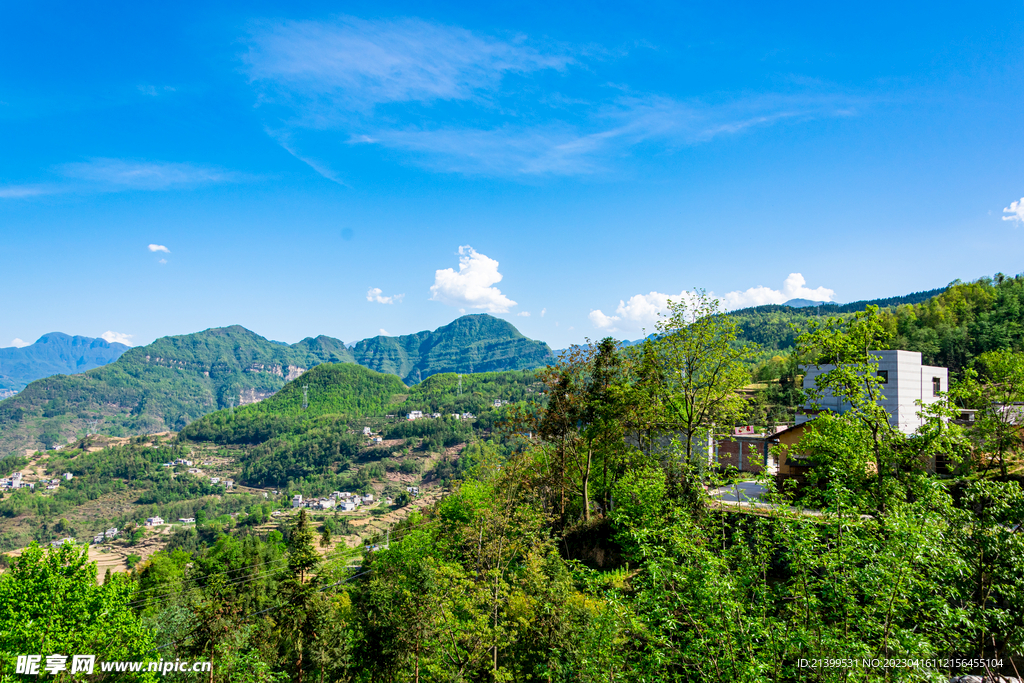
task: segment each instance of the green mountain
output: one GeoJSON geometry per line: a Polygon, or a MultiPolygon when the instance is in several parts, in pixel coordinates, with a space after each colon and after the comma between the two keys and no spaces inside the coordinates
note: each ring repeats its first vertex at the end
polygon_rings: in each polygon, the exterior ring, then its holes
{"type": "Polygon", "coordinates": [[[291,345],[270,341],[242,327],[216,328],[193,334],[162,338],[147,346],[130,349],[114,363],[82,374],[56,375],[32,382],[18,395],[0,402],[0,457],[20,449],[56,446],[91,429],[111,435],[139,434],[181,429],[204,414],[223,408],[257,402],[278,392],[286,383],[321,363],[357,363],[411,382],[441,372],[474,372],[539,367],[552,357],[546,344],[528,339],[508,323],[486,315],[465,316],[438,330],[395,338],[378,337],[360,342],[352,350],[339,340],[324,336],[306,339],[291,345]]]}
{"type": "Polygon", "coordinates": [[[350,363],[324,363],[303,374],[300,379],[290,382],[279,392],[264,401],[235,410],[221,410],[204,416],[181,430],[180,434],[184,439],[222,444],[257,444],[282,434],[299,430],[303,423],[325,415],[331,415],[345,421],[368,415],[380,415],[385,413],[393,396],[409,391],[406,385],[393,375],[384,374],[350,363]]]}
{"type": "Polygon", "coordinates": [[[52,332],[41,337],[33,344],[20,348],[0,348],[0,390],[21,390],[31,382],[50,375],[79,373],[114,362],[130,347],[119,343],[110,343],[103,339],[69,335],[59,332],[52,332]]]}
{"type": "Polygon", "coordinates": [[[527,338],[508,322],[485,314],[464,316],[432,332],[427,331],[396,337],[379,336],[356,343],[351,350],[356,362],[377,371],[397,375],[411,386],[434,374],[446,372],[478,373],[483,372],[534,368],[553,362],[554,357],[547,344],[527,338]]]}

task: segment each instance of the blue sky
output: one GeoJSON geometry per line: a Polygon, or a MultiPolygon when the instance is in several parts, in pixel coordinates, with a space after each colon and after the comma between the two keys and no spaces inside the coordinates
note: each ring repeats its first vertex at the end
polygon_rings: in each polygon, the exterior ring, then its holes
{"type": "Polygon", "coordinates": [[[214,3],[107,3],[104,7],[42,2],[6,6],[0,28],[0,253],[0,346],[16,345],[54,330],[144,344],[158,337],[236,323],[288,343],[320,333],[352,341],[381,333],[402,334],[438,327],[463,313],[490,312],[556,347],[608,334],[633,339],[650,329],[669,298],[698,286],[713,292],[730,308],[797,297],[844,301],[903,294],[998,272],[1020,273],[1024,185],[1020,140],[1024,78],[1024,7],[1019,3],[824,6],[821,2],[764,8],[763,3],[710,7],[677,3],[214,3]]]}

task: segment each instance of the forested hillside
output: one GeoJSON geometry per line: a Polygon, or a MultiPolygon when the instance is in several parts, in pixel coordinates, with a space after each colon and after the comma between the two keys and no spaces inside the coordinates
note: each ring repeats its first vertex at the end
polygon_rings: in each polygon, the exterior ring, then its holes
{"type": "Polygon", "coordinates": [[[378,371],[397,375],[410,386],[434,374],[448,372],[478,373],[494,371],[526,369],[543,366],[555,360],[547,344],[527,338],[508,322],[485,314],[463,316],[450,324],[433,331],[395,337],[379,336],[356,343],[351,351],[357,363],[378,371]]]}
{"type": "MultiPolygon", "coordinates": [[[[349,365],[326,365],[289,385],[274,401],[205,417],[172,442],[50,455],[85,481],[61,496],[90,495],[97,472],[139,478],[139,497],[162,510],[197,509],[195,527],[180,525],[162,550],[138,562],[127,576],[109,578],[100,590],[71,546],[45,553],[30,547],[0,579],[0,653],[27,651],[49,618],[47,636],[76,642],[75,624],[58,618],[84,591],[123,591],[125,598],[108,608],[118,622],[91,642],[119,644],[125,630],[153,647],[136,658],[212,660],[214,683],[253,681],[495,681],[839,683],[948,681],[964,674],[1013,676],[1024,664],[1024,438],[997,407],[1024,399],[1024,354],[1003,335],[1004,347],[982,353],[911,436],[893,428],[874,400],[884,381],[874,373],[869,349],[891,344],[914,308],[863,311],[816,322],[797,338],[794,357],[839,363],[821,380],[852,409],[815,418],[794,448],[807,471],[803,481],[763,476],[759,506],[723,500],[737,474],[706,453],[707,436],[753,420],[758,408],[747,391],[760,350],[739,342],[736,318],[713,314],[716,302],[704,300],[697,319],[677,308],[660,336],[637,348],[622,348],[611,339],[572,349],[555,365],[536,371],[433,377],[396,395],[397,379],[349,365]],[[243,481],[271,495],[209,495],[188,473],[155,468],[160,460],[206,448],[189,437],[236,441],[213,447],[244,461],[243,481]],[[289,510],[290,493],[321,497],[335,489],[377,494],[367,515],[320,506],[289,510]],[[374,419],[361,411],[452,410],[480,405],[480,418],[380,419],[372,424],[385,443],[368,445],[359,426],[374,419]],[[246,415],[280,418],[287,429],[254,444],[217,430],[246,415]],[[417,508],[410,480],[428,465],[435,498],[417,508]],[[31,584],[39,599],[29,605],[15,588],[31,584]],[[335,542],[338,534],[360,534],[358,546],[335,542]],[[969,424],[957,420],[963,407],[978,411],[969,424]],[[38,574],[62,579],[32,584],[38,574]]],[[[993,329],[1017,285],[1003,281],[955,287],[924,309],[966,329],[993,329]]],[[[6,499],[0,513],[30,514],[58,504],[58,497],[33,492],[6,499]]]]}
{"type": "Polygon", "coordinates": [[[69,335],[58,332],[42,335],[35,343],[21,348],[0,348],[0,390],[9,389],[20,390],[33,381],[50,375],[79,373],[108,364],[118,359],[129,347],[119,343],[110,343],[103,339],[69,335]]]}
{"type": "Polygon", "coordinates": [[[267,396],[279,390],[287,380],[320,363],[343,361],[336,348],[302,343],[291,346],[273,343],[237,325],[188,335],[162,338],[150,345],[129,350],[114,363],[82,374],[52,376],[32,383],[18,395],[0,403],[0,454],[38,445],[54,446],[91,429],[114,435],[149,433],[180,429],[189,422],[215,409],[267,396]]]}
{"type": "Polygon", "coordinates": [[[0,457],[23,448],[52,447],[92,430],[111,435],[129,435],[180,429],[197,418],[218,409],[258,401],[275,393],[289,380],[322,363],[358,363],[375,370],[397,376],[410,384],[441,372],[479,372],[539,367],[553,359],[547,344],[525,338],[511,324],[487,315],[470,315],[432,332],[394,338],[377,337],[357,343],[354,349],[331,337],[308,338],[292,345],[273,342],[239,326],[216,328],[193,334],[162,338],[147,346],[131,349],[113,364],[83,374],[57,375],[33,382],[17,396],[0,402],[0,457]]]}
{"type": "Polygon", "coordinates": [[[927,301],[944,292],[948,288],[940,288],[902,296],[860,301],[843,304],[823,303],[812,306],[795,307],[784,305],[765,305],[732,311],[727,314],[738,321],[740,328],[739,340],[757,344],[766,349],[782,350],[792,348],[799,332],[794,332],[792,324],[802,329],[808,321],[830,316],[847,315],[864,310],[869,306],[876,306],[886,308],[917,304],[927,301]]]}

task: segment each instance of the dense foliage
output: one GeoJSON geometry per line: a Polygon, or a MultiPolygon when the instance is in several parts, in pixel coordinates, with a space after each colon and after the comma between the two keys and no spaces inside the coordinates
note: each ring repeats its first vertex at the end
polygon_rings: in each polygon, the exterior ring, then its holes
{"type": "Polygon", "coordinates": [[[90,430],[115,436],[179,430],[205,414],[240,404],[243,399],[263,398],[281,389],[289,378],[322,363],[354,363],[398,377],[411,385],[440,372],[472,373],[541,367],[553,358],[547,344],[526,338],[508,322],[486,315],[469,315],[437,330],[398,337],[379,336],[359,342],[351,349],[339,340],[324,336],[305,339],[293,345],[270,341],[239,326],[216,328],[189,335],[161,338],[147,346],[130,349],[114,363],[82,374],[53,376],[33,382],[15,397],[0,402],[0,457],[36,443],[50,449],[90,430]]]}
{"type": "Polygon", "coordinates": [[[279,392],[265,401],[237,409],[222,410],[208,415],[191,424],[180,432],[181,438],[196,441],[207,441],[222,444],[257,444],[282,435],[300,430],[304,421],[327,415],[346,421],[368,415],[380,415],[385,413],[393,397],[407,390],[406,386],[396,377],[375,372],[353,364],[328,364],[318,366],[287,385],[279,392]]]}

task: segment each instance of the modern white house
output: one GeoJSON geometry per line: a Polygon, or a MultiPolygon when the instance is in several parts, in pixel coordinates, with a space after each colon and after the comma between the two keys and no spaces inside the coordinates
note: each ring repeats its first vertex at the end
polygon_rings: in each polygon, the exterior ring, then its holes
{"type": "MultiPolygon", "coordinates": [[[[917,415],[921,408],[917,402],[926,405],[940,400],[940,394],[948,391],[948,368],[923,365],[921,353],[903,350],[881,350],[869,352],[876,357],[876,374],[882,381],[880,388],[884,397],[880,404],[888,413],[891,424],[907,435],[913,433],[925,422],[917,415]]],[[[852,406],[826,391],[817,405],[819,409],[842,414],[852,406]]],[[[835,368],[830,365],[804,367],[803,389],[807,390],[815,389],[817,377],[835,368]]],[[[795,418],[798,425],[813,419],[817,411],[811,403],[807,403],[795,418]]]]}

